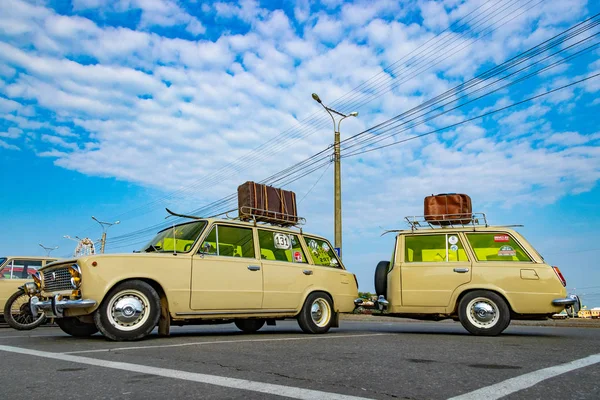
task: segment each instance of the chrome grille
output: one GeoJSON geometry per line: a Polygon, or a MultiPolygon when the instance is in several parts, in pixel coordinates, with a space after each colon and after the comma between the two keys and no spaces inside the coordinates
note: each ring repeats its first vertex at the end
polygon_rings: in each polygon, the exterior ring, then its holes
{"type": "Polygon", "coordinates": [[[62,266],[49,270],[43,270],[43,290],[49,292],[61,291],[66,290],[71,290],[73,289],[70,282],[71,278],[69,271],[69,266],[62,266]]]}

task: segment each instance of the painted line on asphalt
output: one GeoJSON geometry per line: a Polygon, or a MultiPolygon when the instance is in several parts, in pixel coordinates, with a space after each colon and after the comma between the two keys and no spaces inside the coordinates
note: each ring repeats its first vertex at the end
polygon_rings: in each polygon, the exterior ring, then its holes
{"type": "Polygon", "coordinates": [[[531,387],[543,381],[569,372],[578,369],[600,363],[600,353],[563,364],[535,371],[522,375],[461,395],[454,397],[448,400],[477,400],[481,399],[494,400],[531,387]]]}
{"type": "Polygon", "coordinates": [[[59,354],[74,354],[95,353],[130,350],[145,350],[157,348],[167,348],[191,346],[196,346],[218,344],[243,343],[268,342],[285,341],[298,341],[315,340],[338,339],[362,337],[368,337],[389,335],[393,335],[393,333],[378,333],[374,334],[342,335],[324,335],[304,337],[276,338],[233,340],[206,341],[174,344],[139,346],[133,346],[101,349],[87,350],[64,352],[59,354]]]}
{"type": "Polygon", "coordinates": [[[295,387],[220,376],[189,372],[178,370],[154,367],[130,363],[110,361],[73,355],[40,351],[17,347],[0,345],[1,351],[58,360],[68,362],[139,373],[195,382],[236,389],[275,395],[297,399],[310,400],[314,399],[329,400],[365,400],[366,398],[295,387]]]}

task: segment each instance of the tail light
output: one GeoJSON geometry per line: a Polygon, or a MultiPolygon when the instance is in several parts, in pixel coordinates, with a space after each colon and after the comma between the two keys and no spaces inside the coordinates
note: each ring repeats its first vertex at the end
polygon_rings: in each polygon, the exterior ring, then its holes
{"type": "Polygon", "coordinates": [[[359,287],[359,286],[357,278],[355,274],[353,274],[356,284],[357,290],[359,287]]]}
{"type": "Polygon", "coordinates": [[[566,287],[566,281],[559,268],[555,266],[552,267],[557,276],[561,282],[561,284],[564,286],[562,287],[566,287]]]}

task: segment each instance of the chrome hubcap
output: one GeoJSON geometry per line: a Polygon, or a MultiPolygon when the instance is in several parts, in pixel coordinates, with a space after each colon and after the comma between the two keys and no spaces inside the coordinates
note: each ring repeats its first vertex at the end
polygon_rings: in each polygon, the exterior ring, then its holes
{"type": "Polygon", "coordinates": [[[499,321],[499,311],[497,306],[494,302],[487,298],[479,297],[470,301],[467,307],[467,316],[470,322],[475,326],[479,328],[491,328],[499,321]]]}
{"type": "Polygon", "coordinates": [[[311,307],[311,316],[312,320],[317,326],[322,327],[328,324],[331,317],[331,309],[328,302],[320,297],[314,301],[311,307]]]}
{"type": "Polygon", "coordinates": [[[112,325],[120,330],[127,331],[133,330],[144,324],[147,320],[149,316],[149,302],[146,296],[142,293],[136,290],[126,290],[119,293],[112,298],[108,308],[108,314],[109,320],[112,325]]]}

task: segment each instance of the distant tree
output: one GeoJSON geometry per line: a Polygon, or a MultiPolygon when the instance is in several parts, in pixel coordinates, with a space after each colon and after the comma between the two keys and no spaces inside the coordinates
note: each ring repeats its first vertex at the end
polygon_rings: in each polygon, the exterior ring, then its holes
{"type": "Polygon", "coordinates": [[[369,292],[359,292],[359,297],[365,299],[369,300],[375,294],[373,294],[369,292]]]}

